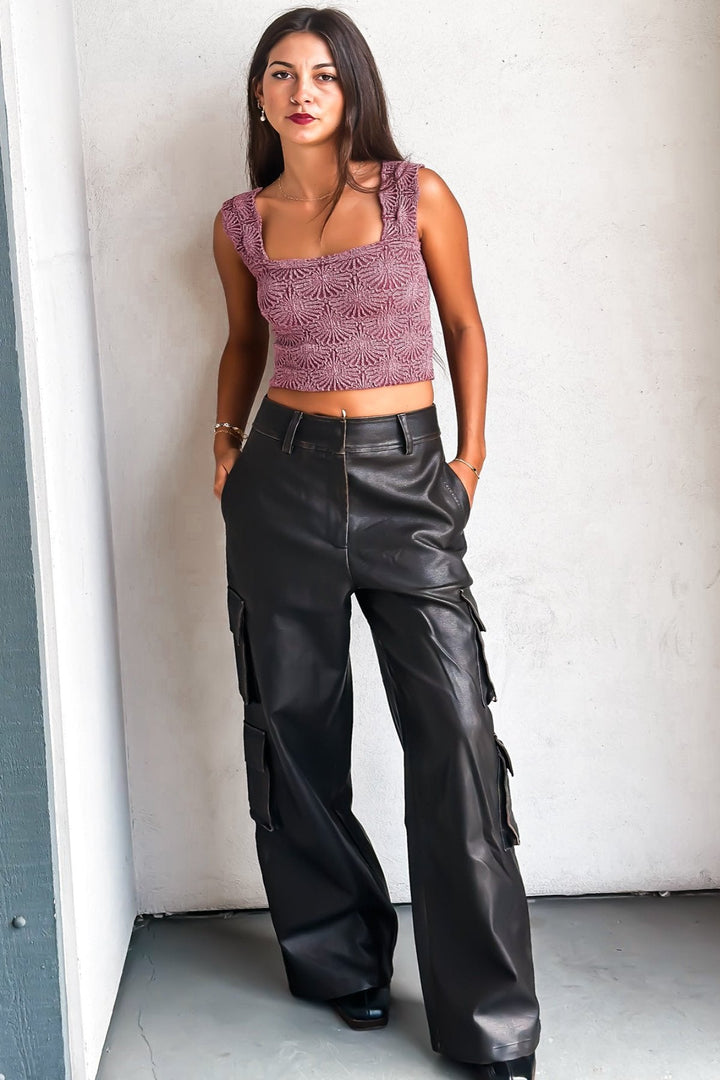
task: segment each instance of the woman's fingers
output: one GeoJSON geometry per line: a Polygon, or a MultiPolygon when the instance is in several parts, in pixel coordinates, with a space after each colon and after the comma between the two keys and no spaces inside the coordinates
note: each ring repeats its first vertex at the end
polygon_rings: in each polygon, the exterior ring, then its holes
{"type": "Polygon", "coordinates": [[[239,451],[235,451],[224,455],[223,460],[216,460],[216,468],[214,485],[213,490],[215,495],[219,499],[230,472],[234,466],[239,455],[239,451]]]}

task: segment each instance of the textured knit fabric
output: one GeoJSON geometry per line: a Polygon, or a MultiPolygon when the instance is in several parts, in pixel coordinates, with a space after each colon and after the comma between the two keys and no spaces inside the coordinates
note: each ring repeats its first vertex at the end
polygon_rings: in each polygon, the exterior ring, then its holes
{"type": "Polygon", "coordinates": [[[254,199],[260,187],[236,195],[222,203],[221,218],[226,232],[257,282],[258,307],[273,330],[275,369],[269,385],[304,391],[371,388],[434,379],[429,282],[417,232],[418,174],[421,164],[405,160],[381,162],[382,183],[379,193],[383,225],[380,241],[321,256],[271,260],[266,254],[262,237],[262,221],[254,199]]]}

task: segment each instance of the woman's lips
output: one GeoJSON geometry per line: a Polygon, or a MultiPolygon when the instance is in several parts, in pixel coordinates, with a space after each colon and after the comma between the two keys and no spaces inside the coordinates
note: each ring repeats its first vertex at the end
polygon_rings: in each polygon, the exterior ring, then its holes
{"type": "Polygon", "coordinates": [[[308,114],[294,114],[289,117],[289,119],[298,124],[306,124],[313,121],[315,118],[308,114]]]}

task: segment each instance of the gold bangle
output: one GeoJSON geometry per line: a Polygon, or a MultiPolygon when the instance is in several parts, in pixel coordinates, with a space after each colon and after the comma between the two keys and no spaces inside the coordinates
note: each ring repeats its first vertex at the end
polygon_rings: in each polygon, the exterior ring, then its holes
{"type": "Polygon", "coordinates": [[[455,457],[454,460],[457,460],[465,464],[475,473],[478,478],[480,477],[480,471],[474,466],[460,457],[455,457]]]}

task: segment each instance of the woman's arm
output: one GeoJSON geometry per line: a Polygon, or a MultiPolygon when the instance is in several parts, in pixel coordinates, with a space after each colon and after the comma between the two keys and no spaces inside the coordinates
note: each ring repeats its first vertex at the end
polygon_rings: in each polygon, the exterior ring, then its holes
{"type": "MultiPolygon", "coordinates": [[[[228,314],[229,334],[219,364],[217,398],[217,421],[230,423],[244,430],[248,420],[267,362],[269,327],[258,308],[256,281],[235,249],[223,226],[220,211],[214,220],[213,237],[213,254],[224,291],[228,314]]],[[[238,441],[231,435],[220,433],[214,439],[214,449],[216,464],[214,492],[219,499],[227,475],[239,453],[238,441]]]]}
{"type": "MultiPolygon", "coordinates": [[[[442,178],[431,169],[423,168],[419,170],[418,233],[431,287],[438,307],[449,364],[457,414],[458,438],[458,455],[481,471],[486,455],[484,428],[486,408],[488,367],[485,335],[473,288],[466,221],[459,204],[442,178]]],[[[465,465],[458,462],[453,467],[469,491],[472,500],[478,477],[465,465]]]]}

